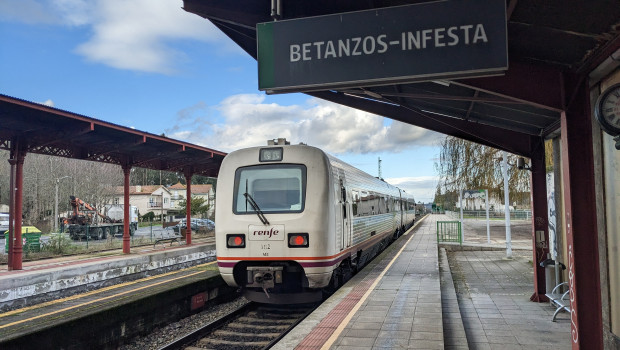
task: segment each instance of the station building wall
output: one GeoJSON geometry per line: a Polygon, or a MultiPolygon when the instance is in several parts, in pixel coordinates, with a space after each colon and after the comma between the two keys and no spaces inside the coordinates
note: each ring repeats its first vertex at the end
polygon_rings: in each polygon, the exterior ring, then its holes
{"type": "MultiPolygon", "coordinates": [[[[593,117],[593,149],[595,157],[595,182],[597,198],[597,221],[598,231],[596,237],[599,243],[599,261],[601,269],[601,289],[603,332],[605,349],[620,349],[620,150],[616,149],[613,137],[600,129],[595,119],[593,117]]],[[[609,86],[620,83],[620,67],[591,88],[591,103],[592,113],[594,113],[595,103],[600,93],[606,90],[609,86]]]]}

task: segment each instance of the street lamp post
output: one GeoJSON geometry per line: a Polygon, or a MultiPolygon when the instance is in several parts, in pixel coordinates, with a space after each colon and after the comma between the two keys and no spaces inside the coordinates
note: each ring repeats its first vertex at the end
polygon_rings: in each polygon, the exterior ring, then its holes
{"type": "Polygon", "coordinates": [[[58,189],[60,180],[61,180],[65,178],[69,178],[72,176],[62,176],[64,177],[56,178],[55,189],[55,198],[54,217],[54,231],[58,233],[58,189]]]}

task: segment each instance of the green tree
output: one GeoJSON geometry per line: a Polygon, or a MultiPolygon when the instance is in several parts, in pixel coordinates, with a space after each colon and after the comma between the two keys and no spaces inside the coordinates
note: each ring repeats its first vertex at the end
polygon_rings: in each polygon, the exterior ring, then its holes
{"type": "MultiPolygon", "coordinates": [[[[206,202],[205,198],[195,196],[191,196],[191,216],[207,213],[210,207],[206,202]]],[[[182,200],[178,202],[180,209],[180,213],[185,216],[187,213],[187,200],[182,200]]]]}
{"type": "Polygon", "coordinates": [[[154,220],[155,216],[154,212],[150,211],[149,211],[141,217],[142,221],[149,222],[154,220]]]}

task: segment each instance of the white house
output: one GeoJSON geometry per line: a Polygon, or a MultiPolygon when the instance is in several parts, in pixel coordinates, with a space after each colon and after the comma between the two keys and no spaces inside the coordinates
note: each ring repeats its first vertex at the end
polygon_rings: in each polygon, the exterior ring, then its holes
{"type": "MultiPolygon", "coordinates": [[[[129,204],[137,207],[141,216],[149,212],[153,212],[155,215],[159,215],[163,214],[167,218],[169,216],[169,212],[171,208],[171,193],[165,186],[159,185],[154,185],[144,186],[139,185],[135,186],[130,186],[129,193],[129,204]]],[[[123,204],[123,198],[124,190],[122,186],[118,186],[115,190],[115,196],[113,200],[114,204],[123,204]]],[[[164,221],[169,221],[168,218],[164,221]]]]}
{"type": "MultiPolygon", "coordinates": [[[[215,193],[212,185],[210,184],[201,185],[197,184],[192,184],[191,188],[192,196],[195,197],[203,198],[209,206],[209,209],[206,216],[208,217],[212,217],[214,212],[215,206],[215,193]]],[[[178,205],[179,202],[186,199],[186,186],[180,183],[178,183],[168,188],[171,193],[171,208],[174,210],[180,210],[180,207],[178,205]]]]}

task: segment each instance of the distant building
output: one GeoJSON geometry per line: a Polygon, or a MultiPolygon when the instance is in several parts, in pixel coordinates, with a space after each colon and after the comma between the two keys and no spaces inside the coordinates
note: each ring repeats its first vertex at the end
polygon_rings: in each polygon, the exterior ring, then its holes
{"type": "MultiPolygon", "coordinates": [[[[462,199],[463,210],[480,211],[486,210],[486,205],[483,191],[480,196],[469,196],[465,190],[462,199]]],[[[510,198],[509,210],[522,209],[530,210],[529,192],[526,193],[519,193],[517,198],[510,198]],[[524,199],[519,200],[519,198],[525,198],[524,199]]],[[[503,213],[505,208],[504,203],[504,197],[494,193],[489,193],[489,210],[491,211],[503,213]]],[[[457,200],[454,205],[456,209],[460,209],[460,205],[457,197],[457,200]]]]}
{"type": "MultiPolygon", "coordinates": [[[[203,198],[208,205],[209,205],[209,209],[205,217],[212,217],[215,209],[215,193],[212,185],[210,184],[198,185],[200,184],[191,184],[191,196],[196,197],[203,198]]],[[[172,210],[176,211],[180,210],[179,202],[186,200],[186,186],[180,183],[178,183],[168,188],[171,194],[171,206],[172,210]]]]}
{"type": "MultiPolygon", "coordinates": [[[[164,186],[160,185],[151,185],[145,186],[137,185],[129,187],[129,204],[138,207],[140,215],[144,215],[149,212],[153,212],[157,216],[163,214],[166,222],[171,220],[171,191],[164,186]]],[[[117,186],[115,189],[115,195],[113,199],[113,204],[123,204],[123,200],[124,190],[122,186],[117,186]]]]}

